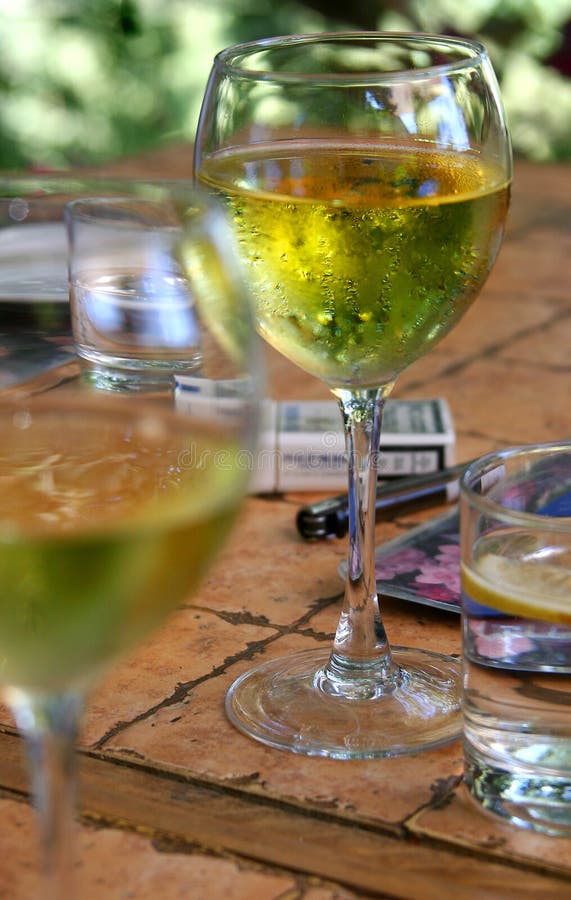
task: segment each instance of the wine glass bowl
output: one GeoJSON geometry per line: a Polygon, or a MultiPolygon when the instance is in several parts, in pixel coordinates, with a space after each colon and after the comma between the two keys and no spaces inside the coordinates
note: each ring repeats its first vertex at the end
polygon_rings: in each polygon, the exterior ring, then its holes
{"type": "Polygon", "coordinates": [[[500,108],[496,107],[490,65],[480,46],[448,39],[332,35],[275,40],[230,49],[221,54],[213,69],[197,138],[196,169],[199,180],[228,199],[257,302],[258,326],[263,336],[293,361],[333,387],[373,387],[390,382],[453,327],[477,295],[497,255],[508,204],[509,182],[509,150],[500,108]],[[408,67],[399,72],[396,66],[408,56],[408,67]]]}
{"type": "Polygon", "coordinates": [[[508,207],[511,172],[510,144],[495,77],[485,49],[475,42],[441,36],[367,33],[336,33],[276,38],[230,47],[216,57],[203,101],[195,148],[195,174],[199,182],[227,202],[255,303],[259,334],[294,363],[325,382],[339,401],[346,434],[349,476],[350,546],[344,605],[331,652],[302,654],[263,664],[234,683],[226,703],[231,720],[246,733],[269,744],[308,754],[347,758],[397,755],[444,743],[460,734],[458,661],[435,654],[389,647],[380,614],[374,578],[374,508],[382,408],[399,374],[451,330],[476,298],[497,256],[508,207]]]}
{"type": "Polygon", "coordinates": [[[243,492],[244,474],[230,462],[242,445],[230,430],[208,420],[149,403],[76,391],[52,392],[0,404],[2,494],[0,508],[2,606],[0,610],[0,645],[3,663],[1,679],[8,697],[26,691],[43,694],[84,689],[111,663],[142,640],[192,591],[228,530],[243,492]],[[222,468],[215,463],[221,453],[229,464],[222,468]]]}

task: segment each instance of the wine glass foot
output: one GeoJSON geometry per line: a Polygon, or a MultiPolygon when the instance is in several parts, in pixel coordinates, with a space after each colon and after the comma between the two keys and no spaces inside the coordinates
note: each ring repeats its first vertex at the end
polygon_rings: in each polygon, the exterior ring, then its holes
{"type": "Polygon", "coordinates": [[[226,711],[232,723],[249,736],[268,745],[301,754],[342,759],[361,759],[399,756],[437,747],[460,737],[462,729],[460,701],[461,673],[459,660],[423,650],[394,647],[391,652],[401,677],[392,680],[389,690],[369,700],[348,699],[325,692],[318,687],[321,672],[328,662],[331,651],[305,651],[266,662],[238,678],[231,687],[226,698],[226,711]]]}

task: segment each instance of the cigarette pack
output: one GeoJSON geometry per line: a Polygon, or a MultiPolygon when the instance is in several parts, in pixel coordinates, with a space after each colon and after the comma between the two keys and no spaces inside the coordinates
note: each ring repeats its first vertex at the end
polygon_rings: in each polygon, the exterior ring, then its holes
{"type": "MultiPolygon", "coordinates": [[[[291,491],[341,491],[347,488],[347,460],[341,413],[337,401],[278,401],[265,398],[262,402],[261,420],[257,452],[241,457],[242,465],[247,456],[252,475],[250,485],[251,493],[267,493],[291,491]]],[[[378,471],[379,479],[436,472],[454,464],[455,435],[451,414],[445,398],[413,400],[387,400],[383,413],[378,471]]],[[[175,400],[179,408],[193,414],[213,416],[218,420],[232,418],[244,402],[239,385],[234,381],[215,381],[196,376],[177,376],[175,400]]]]}
{"type": "MultiPolygon", "coordinates": [[[[251,492],[318,491],[344,490],[347,486],[347,459],[340,411],[336,401],[277,401],[265,400],[258,453],[252,476],[251,492]]],[[[455,433],[449,406],[444,398],[416,400],[388,400],[384,409],[378,471],[379,479],[440,471],[454,463],[455,433]]]]}

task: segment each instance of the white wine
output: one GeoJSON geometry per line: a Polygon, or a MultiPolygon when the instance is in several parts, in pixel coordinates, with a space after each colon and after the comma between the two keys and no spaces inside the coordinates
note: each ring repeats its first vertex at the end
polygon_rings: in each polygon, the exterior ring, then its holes
{"type": "Polygon", "coordinates": [[[257,306],[258,325],[263,336],[287,357],[331,386],[373,387],[390,381],[452,328],[476,297],[490,270],[499,248],[509,200],[509,187],[499,169],[482,161],[475,153],[446,151],[415,144],[380,147],[378,143],[338,144],[284,142],[226,151],[205,159],[198,178],[228,201],[257,306]]]}
{"type": "Polygon", "coordinates": [[[242,493],[244,474],[236,464],[237,451],[231,440],[211,427],[164,412],[136,413],[137,405],[121,403],[118,410],[99,403],[80,416],[63,405],[0,412],[2,443],[0,450],[0,684],[25,688],[58,689],[86,679],[119,654],[137,643],[189,594],[227,533],[242,493]]]}

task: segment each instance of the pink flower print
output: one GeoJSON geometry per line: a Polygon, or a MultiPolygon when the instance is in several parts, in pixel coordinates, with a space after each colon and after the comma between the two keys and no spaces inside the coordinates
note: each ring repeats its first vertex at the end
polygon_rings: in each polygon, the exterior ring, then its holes
{"type": "Polygon", "coordinates": [[[438,554],[432,559],[427,559],[424,565],[420,566],[421,570],[414,581],[418,585],[430,585],[430,596],[435,599],[448,600],[457,598],[460,592],[460,550],[457,544],[440,545],[438,554]]]}
{"type": "Polygon", "coordinates": [[[402,548],[384,558],[376,560],[376,575],[379,580],[390,580],[396,576],[417,570],[427,558],[425,553],[415,548],[402,548]]]}
{"type": "MultiPolygon", "coordinates": [[[[419,595],[427,595],[432,600],[437,600],[447,602],[458,602],[458,594],[454,589],[443,583],[430,583],[428,592],[426,589],[423,591],[419,590],[419,595]]],[[[415,583],[419,588],[422,582],[417,579],[415,583]]]]}

